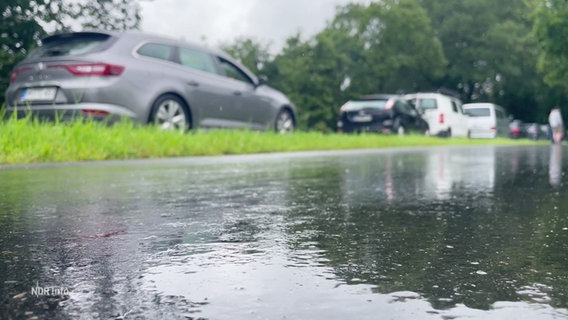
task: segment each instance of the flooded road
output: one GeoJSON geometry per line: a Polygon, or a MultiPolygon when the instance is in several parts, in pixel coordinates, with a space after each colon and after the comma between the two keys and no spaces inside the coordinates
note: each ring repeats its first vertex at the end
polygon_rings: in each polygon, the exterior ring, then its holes
{"type": "Polygon", "coordinates": [[[187,159],[11,167],[0,168],[0,319],[446,319],[568,319],[568,194],[566,179],[568,148],[545,146],[529,147],[454,147],[330,153],[310,153],[187,159]]]}

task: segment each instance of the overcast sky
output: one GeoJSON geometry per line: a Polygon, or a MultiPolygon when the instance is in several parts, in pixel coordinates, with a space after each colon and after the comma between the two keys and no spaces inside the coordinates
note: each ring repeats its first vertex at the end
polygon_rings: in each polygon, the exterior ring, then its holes
{"type": "Polygon", "coordinates": [[[221,43],[229,43],[239,37],[246,37],[274,45],[271,51],[278,50],[283,44],[285,39],[299,32],[305,37],[314,35],[325,27],[327,21],[333,18],[336,6],[353,2],[368,3],[368,0],[198,0],[153,0],[141,2],[142,8],[142,30],[184,39],[189,41],[202,43],[204,38],[208,45],[217,46],[221,43]]]}

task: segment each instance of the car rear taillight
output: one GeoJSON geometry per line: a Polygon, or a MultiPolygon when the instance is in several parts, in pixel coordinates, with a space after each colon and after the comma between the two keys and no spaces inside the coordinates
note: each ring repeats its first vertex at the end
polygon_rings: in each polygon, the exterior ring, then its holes
{"type": "Polygon", "coordinates": [[[491,127],[492,132],[493,131],[496,131],[496,127],[491,127]]]}
{"type": "Polygon", "coordinates": [[[439,122],[440,124],[444,124],[445,122],[445,115],[442,113],[440,113],[439,116],[439,122]]]}
{"type": "Polygon", "coordinates": [[[109,115],[109,112],[103,110],[89,109],[83,109],[82,111],[83,115],[88,116],[97,117],[95,116],[104,117],[109,115]]]}
{"type": "Polygon", "coordinates": [[[105,117],[109,115],[109,112],[103,110],[89,109],[83,109],[82,112],[84,116],[97,117],[105,117]]]}
{"type": "Polygon", "coordinates": [[[53,65],[48,68],[64,68],[74,75],[81,76],[120,76],[125,69],[125,67],[117,65],[102,63],[88,63],[86,64],[73,64],[53,65]]]}
{"type": "Polygon", "coordinates": [[[17,67],[15,68],[14,68],[10,76],[9,81],[10,83],[14,82],[17,77],[23,72],[32,70],[32,68],[30,67],[17,67]]]}

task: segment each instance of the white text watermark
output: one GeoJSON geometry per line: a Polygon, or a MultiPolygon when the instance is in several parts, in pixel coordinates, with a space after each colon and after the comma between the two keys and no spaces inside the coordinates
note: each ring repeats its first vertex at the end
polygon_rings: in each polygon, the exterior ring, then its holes
{"type": "Polygon", "coordinates": [[[69,289],[65,287],[49,286],[41,286],[37,283],[36,282],[36,286],[31,288],[31,295],[36,296],[68,296],[69,294],[69,289]]]}

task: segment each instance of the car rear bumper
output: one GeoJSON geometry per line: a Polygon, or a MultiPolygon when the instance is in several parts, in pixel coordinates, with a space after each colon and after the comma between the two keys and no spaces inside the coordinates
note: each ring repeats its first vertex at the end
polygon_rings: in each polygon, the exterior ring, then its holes
{"type": "Polygon", "coordinates": [[[495,138],[497,137],[497,133],[496,132],[492,130],[477,129],[474,129],[470,130],[470,138],[489,139],[495,138]]]}
{"type": "Polygon", "coordinates": [[[377,122],[359,123],[355,123],[342,121],[338,121],[338,131],[346,133],[363,132],[371,132],[388,133],[392,133],[392,121],[377,122]]]}
{"type": "Polygon", "coordinates": [[[90,118],[97,120],[104,120],[113,123],[125,118],[134,120],[137,118],[135,113],[125,108],[118,106],[106,104],[92,103],[81,103],[79,104],[58,104],[40,105],[18,106],[10,106],[6,108],[5,118],[10,118],[15,116],[19,119],[29,116],[47,121],[54,121],[56,120],[65,121],[90,118]]]}

